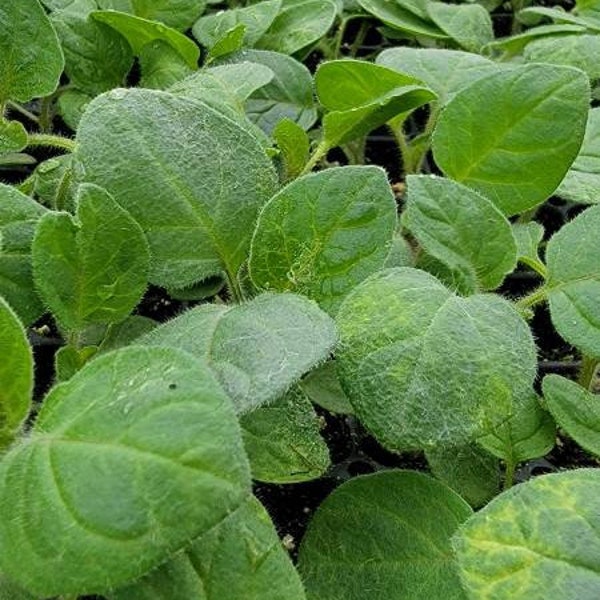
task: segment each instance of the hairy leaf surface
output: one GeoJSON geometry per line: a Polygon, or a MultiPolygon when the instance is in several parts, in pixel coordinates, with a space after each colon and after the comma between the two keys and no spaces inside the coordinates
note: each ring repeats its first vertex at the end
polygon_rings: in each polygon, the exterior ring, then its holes
{"type": "Polygon", "coordinates": [[[45,596],[99,592],[136,578],[159,564],[196,537],[211,529],[248,497],[250,490],[249,471],[232,405],[204,362],[174,349],[130,347],[95,359],[66,383],[56,386],[46,399],[30,436],[6,455],[0,467],[0,506],[4,517],[0,523],[0,567],[6,575],[36,595],[45,596]]]}
{"type": "Polygon", "coordinates": [[[429,476],[417,472],[392,470],[355,478],[339,487],[321,504],[311,522],[300,550],[299,568],[305,582],[309,600],[350,600],[389,600],[393,598],[462,600],[466,599],[456,572],[450,542],[451,537],[459,525],[471,515],[472,511],[466,502],[444,485],[429,476]]]}

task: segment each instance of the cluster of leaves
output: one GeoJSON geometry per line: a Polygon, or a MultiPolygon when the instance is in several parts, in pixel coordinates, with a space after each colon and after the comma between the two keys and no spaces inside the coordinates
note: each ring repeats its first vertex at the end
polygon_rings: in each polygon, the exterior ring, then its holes
{"type": "Polygon", "coordinates": [[[592,388],[600,354],[600,205],[600,108],[592,108],[599,78],[600,1],[581,0],[572,11],[513,2],[512,35],[495,39],[491,12],[508,8],[493,0],[452,4],[425,0],[263,0],[243,6],[225,6],[197,0],[0,0],[0,166],[5,173],[28,167],[30,176],[0,188],[0,599],[25,600],[98,594],[109,600],[501,599],[596,599],[600,592],[600,470],[582,469],[539,477],[511,488],[518,464],[547,454],[555,446],[557,427],[592,454],[600,456],[600,403],[592,388]],[[281,544],[270,517],[252,493],[252,480],[286,485],[321,477],[331,465],[315,405],[322,411],[352,415],[391,452],[424,451],[431,473],[391,470],[351,479],[326,498],[309,524],[295,568],[281,544]],[[535,306],[547,302],[554,329],[582,356],[578,382],[549,374],[536,392],[537,350],[528,320],[535,306]],[[366,137],[385,125],[397,143],[403,172],[400,210],[384,169],[364,164],[366,137]],[[49,321],[61,335],[51,389],[41,403],[35,396],[32,332],[49,321]],[[150,283],[192,307],[163,324],[135,313],[150,283]],[[552,194],[582,207],[580,214],[550,237],[533,217],[552,194]],[[504,279],[518,268],[535,272],[539,287],[514,301],[498,294],[504,279]],[[371,31],[383,40],[373,56],[355,58],[362,39],[371,31]],[[36,147],[54,147],[57,155],[36,165],[36,147]],[[314,75],[301,61],[320,59],[314,75]]]}

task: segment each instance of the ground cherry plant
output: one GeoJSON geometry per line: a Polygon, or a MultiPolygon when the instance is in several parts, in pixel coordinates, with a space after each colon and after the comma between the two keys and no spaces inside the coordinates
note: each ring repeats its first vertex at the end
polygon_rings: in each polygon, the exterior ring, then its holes
{"type": "Polygon", "coordinates": [[[0,0],[0,585],[0,600],[404,600],[596,600],[600,595],[600,402],[596,372],[600,359],[600,91],[600,1],[588,0],[554,6],[487,0],[454,3],[419,0],[268,0],[219,4],[210,0],[0,0]],[[288,525],[264,490],[290,490],[290,495],[335,480],[303,514],[308,526],[299,539],[281,541],[288,525]],[[367,440],[385,459],[367,474],[343,473],[337,444],[367,440]],[[567,445],[586,459],[538,476],[533,469],[567,445]],[[568,350],[542,366],[548,335],[568,350]],[[567,218],[552,226],[545,216],[552,206],[563,207],[567,218]],[[389,144],[385,160],[373,150],[382,134],[389,144]],[[336,442],[328,431],[334,423],[344,428],[336,442]],[[406,468],[408,457],[420,457],[420,468],[406,468]]]}

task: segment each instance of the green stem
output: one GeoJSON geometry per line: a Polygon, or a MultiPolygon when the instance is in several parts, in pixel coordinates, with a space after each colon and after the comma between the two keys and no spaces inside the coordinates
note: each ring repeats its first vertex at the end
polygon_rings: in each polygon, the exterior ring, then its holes
{"type": "Polygon", "coordinates": [[[511,34],[514,35],[520,33],[522,29],[522,25],[517,18],[517,13],[523,9],[524,4],[524,0],[512,0],[511,4],[513,12],[513,17],[511,29],[511,34]]]}
{"type": "Polygon", "coordinates": [[[423,168],[423,164],[428,153],[431,147],[431,137],[435,128],[440,110],[439,106],[430,105],[430,113],[422,135],[429,138],[428,143],[424,144],[420,152],[414,158],[413,156],[414,173],[420,173],[423,168]]]}
{"type": "Polygon", "coordinates": [[[505,474],[503,488],[504,490],[508,490],[513,486],[516,468],[516,463],[511,459],[509,460],[505,460],[505,474]]]}
{"type": "Polygon", "coordinates": [[[600,360],[587,355],[582,355],[582,364],[578,376],[578,383],[584,388],[589,391],[592,391],[595,381],[596,370],[600,362],[600,360]]]}
{"type": "Polygon", "coordinates": [[[523,297],[516,301],[517,308],[522,309],[528,308],[538,304],[546,300],[547,296],[548,290],[545,286],[541,286],[529,294],[523,297]]]}
{"type": "Polygon", "coordinates": [[[50,132],[52,129],[52,103],[54,99],[54,94],[46,97],[42,100],[39,118],[39,124],[42,132],[50,132]]]}
{"type": "Polygon", "coordinates": [[[71,139],[57,135],[40,133],[42,134],[29,134],[28,141],[28,147],[41,146],[46,146],[66,150],[64,151],[73,152],[76,147],[76,142],[71,139]]]}
{"type": "Polygon", "coordinates": [[[518,260],[524,264],[530,267],[543,278],[547,280],[548,272],[547,268],[544,263],[539,260],[534,260],[527,257],[523,257],[518,260]]]}
{"type": "Polygon", "coordinates": [[[333,55],[334,60],[339,58],[343,41],[344,36],[347,24],[349,20],[348,18],[342,18],[340,25],[336,34],[333,55]]]}
{"type": "Polygon", "coordinates": [[[8,103],[9,108],[19,113],[32,121],[37,124],[39,124],[39,118],[34,114],[29,111],[17,103],[10,101],[8,103]]]}
{"type": "Polygon", "coordinates": [[[313,169],[327,154],[330,148],[328,144],[323,140],[318,145],[311,156],[301,172],[300,176],[310,173],[313,169]]]}
{"type": "Polygon", "coordinates": [[[235,275],[227,269],[226,276],[229,290],[234,301],[237,305],[245,301],[245,296],[239,281],[235,275]]]}
{"type": "Polygon", "coordinates": [[[32,174],[19,184],[18,183],[17,189],[22,193],[29,196],[33,193],[36,176],[35,174],[32,174]]]}
{"type": "Polygon", "coordinates": [[[355,58],[357,53],[365,38],[369,27],[369,24],[365,21],[363,21],[360,26],[359,30],[357,33],[350,49],[350,57],[355,58]]]}
{"type": "Polygon", "coordinates": [[[399,127],[389,127],[400,151],[402,163],[401,167],[401,171],[404,176],[413,173],[412,166],[410,148],[401,126],[399,127]]]}

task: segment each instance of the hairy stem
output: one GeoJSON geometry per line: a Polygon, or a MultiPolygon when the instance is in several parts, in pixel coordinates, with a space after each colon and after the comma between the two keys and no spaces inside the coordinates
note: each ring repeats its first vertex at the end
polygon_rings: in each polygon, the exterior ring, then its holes
{"type": "Polygon", "coordinates": [[[28,137],[28,147],[43,146],[58,148],[72,153],[76,147],[76,142],[72,139],[57,135],[40,133],[42,134],[30,134],[28,137]]]}
{"type": "Polygon", "coordinates": [[[600,364],[600,360],[587,355],[582,355],[582,362],[578,376],[578,383],[584,388],[590,392],[594,386],[597,367],[600,364]]]}
{"type": "Polygon", "coordinates": [[[523,297],[516,301],[516,306],[521,309],[529,308],[538,304],[546,300],[547,296],[548,290],[545,286],[541,286],[529,294],[523,297]]]}
{"type": "Polygon", "coordinates": [[[300,174],[300,176],[310,173],[313,169],[327,154],[329,150],[329,145],[325,141],[321,141],[316,148],[303,169],[300,174]]]}
{"type": "Polygon", "coordinates": [[[11,101],[9,101],[8,106],[10,110],[14,110],[27,118],[37,124],[39,124],[39,118],[34,114],[19,104],[11,101]]]}

